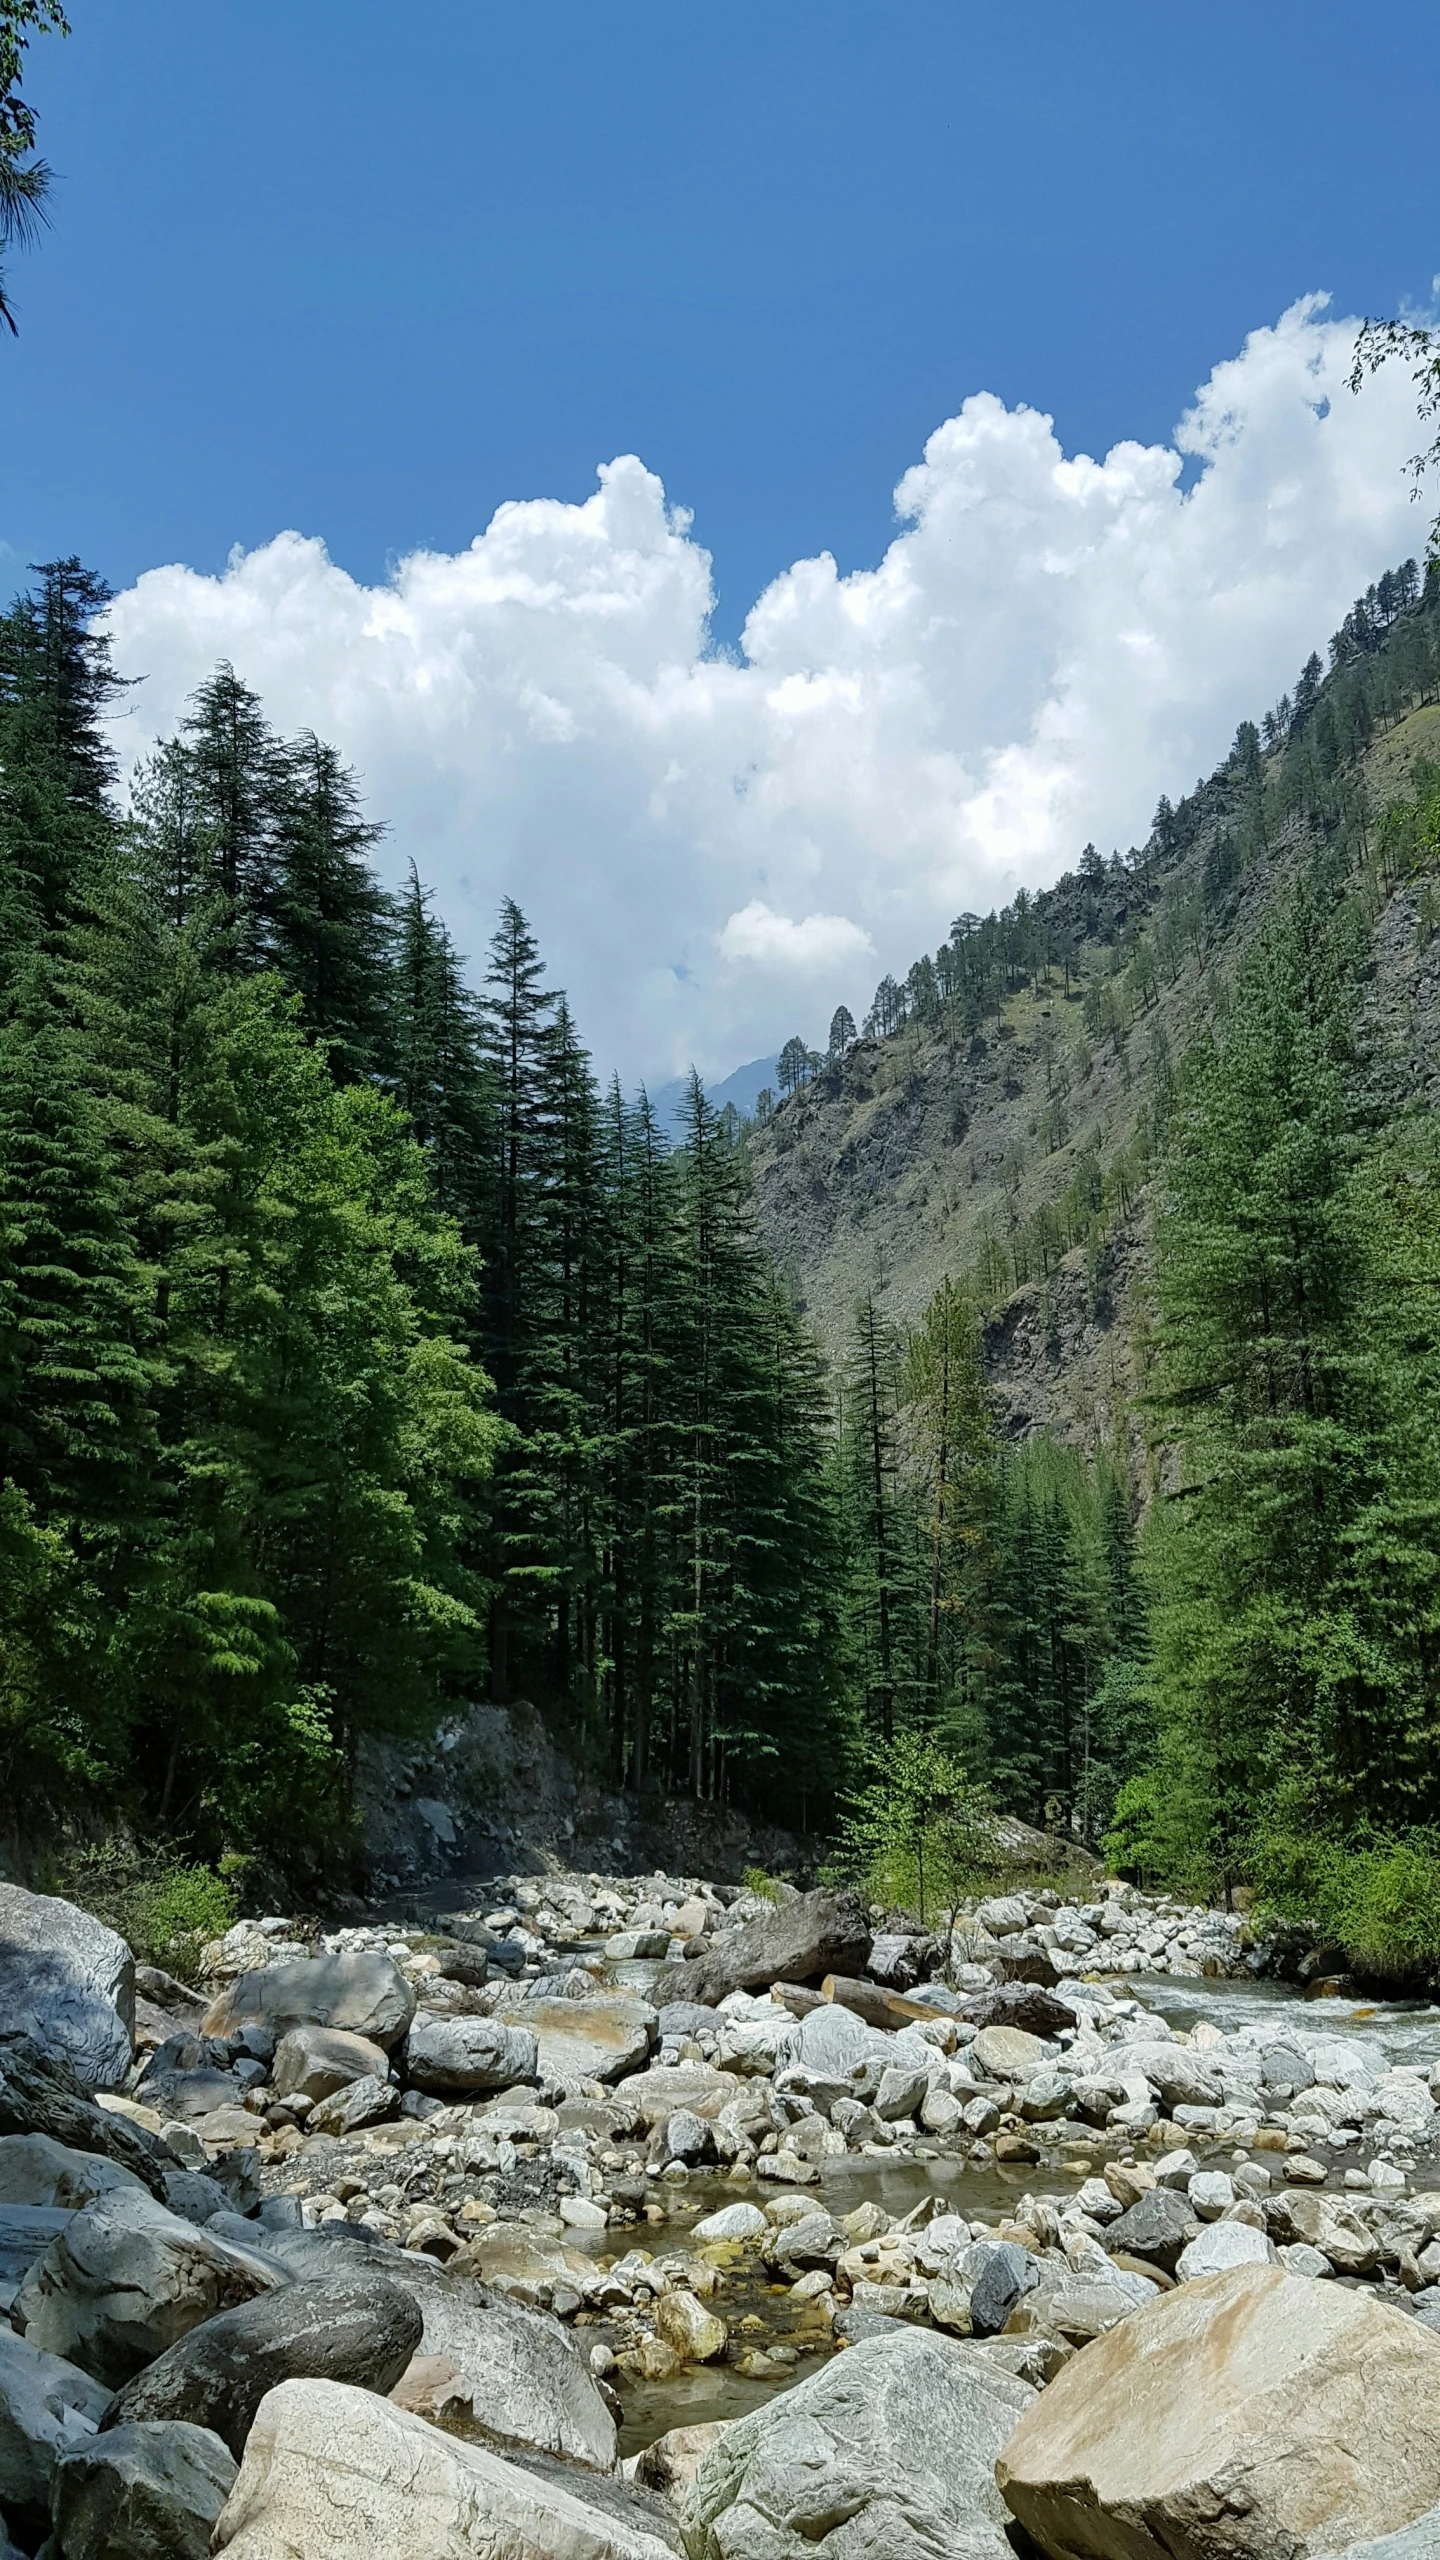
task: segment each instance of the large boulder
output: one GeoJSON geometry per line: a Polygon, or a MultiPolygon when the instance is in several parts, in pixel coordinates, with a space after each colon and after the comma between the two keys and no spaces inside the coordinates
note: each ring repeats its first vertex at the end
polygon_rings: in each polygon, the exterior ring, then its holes
{"type": "Polygon", "coordinates": [[[619,2100],[633,2107],[648,2129],[681,2108],[707,2120],[716,2116],[737,2094],[736,2075],[701,2062],[670,2065],[654,2064],[625,2078],[617,2093],[619,2100]]]}
{"type": "Polygon", "coordinates": [[[751,1991],[779,1982],[804,1983],[829,1974],[862,1975],[869,1960],[873,1940],[864,1906],[854,1893],[823,1890],[797,1896],[737,1929],[703,1943],[703,1952],[662,1974],[652,1989],[656,2005],[682,2000],[714,2005],[736,1989],[751,1991]]]}
{"type": "Polygon", "coordinates": [[[415,2088],[434,2093],[475,2093],[504,2088],[536,2078],[537,2046],[534,2033],[494,2017],[443,2016],[425,2011],[418,2012],[406,2043],[405,2073],[415,2088]]]}
{"type": "Polygon", "coordinates": [[[459,2436],[499,2447],[552,2455],[606,2474],[615,2466],[616,2424],[573,2340],[557,2319],[500,2299],[476,2300],[469,2290],[442,2278],[422,2292],[425,2346],[389,2393],[392,2402],[459,2436]]]}
{"type": "Polygon", "coordinates": [[[377,1952],[361,1951],[288,1961],[244,1972],[222,1991],[201,2021],[202,2035],[227,2038],[245,2025],[265,2025],[282,2038],[293,2028],[310,2025],[332,2027],[365,2037],[388,2052],[404,2037],[415,2011],[415,1992],[389,1957],[377,1952]]]}
{"type": "Polygon", "coordinates": [[[513,2026],[521,2026],[537,2040],[539,2077],[544,2081],[572,2088],[590,2080],[607,2085],[639,2070],[647,2060],[655,2028],[655,2011],[645,2000],[632,1996],[616,1995],[574,1999],[562,1998],[527,2001],[506,2013],[513,2026]]]}
{"type": "Polygon", "coordinates": [[[0,2205],[0,2312],[7,2312],[20,2286],[34,2263],[69,2223],[71,2213],[55,2208],[0,2205]]]}
{"type": "Polygon", "coordinates": [[[290,2029],[279,2042],[274,2056],[271,2076],[279,2098],[300,2095],[319,2102],[361,2078],[373,2077],[383,2082],[389,2073],[386,2052],[370,2038],[342,2029],[310,2025],[290,2029]]]}
{"type": "MultiPolygon", "coordinates": [[[[554,2316],[525,2309],[498,2290],[511,2283],[537,2297],[560,2283],[578,2296],[594,2262],[522,2228],[500,2225],[465,2251],[466,2268],[487,2286],[486,2294],[433,2263],[337,2224],[310,2230],[260,2230],[256,2247],[296,2279],[297,2290],[383,2278],[412,2295],[424,2324],[413,2359],[391,2389],[391,2399],[457,2434],[550,2455],[608,2473],[616,2459],[614,2422],[569,2331],[554,2316]]],[[[144,2392],[148,2374],[134,2388],[144,2392]]]]}
{"type": "Polygon", "coordinates": [[[1218,2106],[1223,2100],[1223,2085],[1217,2073],[1206,2067],[1203,2057],[1178,2042],[1151,2041],[1112,2045],[1105,2054],[1105,2069],[1114,2078],[1143,2076],[1158,2092],[1167,2109],[1182,2104],[1218,2106]]]}
{"type": "Polygon", "coordinates": [[[147,2195],[127,2192],[101,2201],[73,2218],[32,2268],[15,2300],[13,2321],[33,2345],[67,2358],[116,2390],[198,2324],[286,2280],[273,2263],[231,2245],[169,2212],[147,2195]]]}
{"type": "Polygon", "coordinates": [[[113,2088],[124,2081],[133,2055],[135,1989],[133,1956],[123,1940],[100,1921],[61,1898],[29,1893],[16,1884],[0,1882],[0,2034],[18,2033],[64,2055],[85,2091],[113,2088]]]}
{"type": "Polygon", "coordinates": [[[83,2210],[103,2195],[119,2190],[147,2191],[134,2171],[103,2155],[74,2150],[43,2133],[0,2135],[0,2206],[58,2209],[67,2212],[83,2210]]]}
{"type": "Polygon", "coordinates": [[[133,2422],[183,2419],[214,2430],[238,2461],[256,2411],[267,2391],[283,2380],[320,2377],[384,2394],[398,2382],[421,2345],[423,2318],[414,2296],[386,2275],[350,2272],[325,2280],[295,2283],[255,2297],[193,2328],[117,2394],[102,2420],[106,2430],[133,2422]]]}
{"type": "Polygon", "coordinates": [[[637,2505],[635,2522],[626,2521],[620,2493],[612,2488],[603,2507],[590,2503],[578,2471],[566,2483],[513,2466],[483,2446],[458,2441],[411,2413],[339,2384],[297,2380],[277,2386],[260,2406],[235,2487],[217,2525],[213,2549],[246,2560],[400,2560],[574,2560],[675,2560],[671,2543],[657,2534],[637,2505]]]}
{"type": "Polygon", "coordinates": [[[1047,1988],[1026,1982],[1005,1982],[991,1990],[969,1996],[959,2006],[959,2013],[977,2027],[1012,2026],[1039,2038],[1054,2039],[1077,2023],[1074,2005],[1047,1988]]]}
{"type": "Polygon", "coordinates": [[[703,2462],[682,2510],[682,2530],[691,2560],[810,2560],[819,2551],[854,2560],[1010,2560],[1004,2509],[993,2482],[996,2457],[1035,2396],[1030,2386],[1000,2369],[983,2351],[939,2335],[896,2327],[890,2336],[864,2338],[793,2390],[727,2427],[703,2462]]]}
{"type": "Polygon", "coordinates": [[[1440,2500],[1440,2341],[1419,2323],[1363,2294],[1261,2265],[1240,2267],[1171,2292],[1107,2333],[1067,2365],[1022,2419],[999,2459],[997,2475],[1009,2507],[1049,2560],[1178,2560],[1311,2560],[1413,2523],[1440,2500]]]}
{"type": "Polygon", "coordinates": [[[127,2426],[68,2453],[57,2463],[52,2495],[55,2550],[66,2560],[208,2560],[213,2532],[235,2479],[236,2465],[218,2438],[201,2427],[177,2423],[127,2426]]]}
{"type": "Polygon", "coordinates": [[[28,2036],[14,2035],[0,2040],[0,2137],[43,2135],[71,2150],[103,2156],[126,2168],[155,2195],[161,2193],[165,2173],[183,2165],[162,2139],[125,2117],[97,2106],[84,2089],[67,2058],[58,2051],[47,2051],[28,2036]]]}
{"type": "Polygon", "coordinates": [[[55,2460],[94,2433],[108,2400],[105,2388],[70,2363],[37,2350],[6,2325],[0,2323],[0,2508],[13,2517],[23,2510],[47,2514],[55,2460]]]}

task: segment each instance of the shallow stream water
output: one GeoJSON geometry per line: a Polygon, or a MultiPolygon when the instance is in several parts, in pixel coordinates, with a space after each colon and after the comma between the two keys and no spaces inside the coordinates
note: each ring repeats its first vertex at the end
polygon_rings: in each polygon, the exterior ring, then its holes
{"type": "MultiPolygon", "coordinates": [[[[1008,2216],[1025,2193],[1063,2193],[1094,2165],[1131,2147],[1097,2131],[1092,2142],[1032,2164],[851,2155],[824,2163],[814,2200],[838,2218],[871,2200],[899,2219],[934,2192],[946,2210],[994,2223],[1008,2216]]],[[[1429,2060],[1440,2050],[1440,2008],[1420,2002],[1377,2003],[1335,1998],[1309,1999],[1287,1984],[1264,1981],[1148,1976],[1106,1979],[1116,1997],[1134,1996],[1181,2032],[1206,2018],[1227,2032],[1252,2024],[1276,2025],[1276,2011],[1288,2011],[1305,2031],[1377,2039],[1394,2062],[1429,2060]]],[[[664,2382],[624,2384],[621,2455],[634,2454],[668,2429],[742,2416],[805,2378],[824,2358],[807,2352],[786,2375],[747,2380],[727,2365],[691,2368],[664,2382]]],[[[748,2318],[764,2324],[753,2340],[766,2345],[785,2341],[794,2323],[785,2286],[768,2285],[758,2269],[727,2282],[721,2307],[730,2321],[748,2318]]],[[[737,2189],[720,2178],[698,2179],[670,2194],[670,2223],[636,2238],[660,2255],[684,2247],[689,2225],[735,2197],[737,2189]]],[[[1359,2146],[1332,2155],[1330,2185],[1342,2187],[1345,2168],[1363,2156],[1359,2146]]],[[[655,1966],[614,1968],[643,1989],[655,1966]]],[[[596,2235],[613,2250],[614,2235],[596,2235]]]]}

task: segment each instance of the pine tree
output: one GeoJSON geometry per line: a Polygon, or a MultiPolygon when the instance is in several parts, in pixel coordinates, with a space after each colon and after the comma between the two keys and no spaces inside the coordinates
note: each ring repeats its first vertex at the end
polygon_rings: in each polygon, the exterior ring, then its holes
{"type": "Polygon", "coordinates": [[[308,732],[279,753],[272,853],[273,877],[264,932],[265,957],[303,998],[305,1026],[327,1047],[333,1071],[342,1082],[384,1066],[392,907],[365,858],[383,831],[363,817],[355,780],[333,749],[308,732]]]}

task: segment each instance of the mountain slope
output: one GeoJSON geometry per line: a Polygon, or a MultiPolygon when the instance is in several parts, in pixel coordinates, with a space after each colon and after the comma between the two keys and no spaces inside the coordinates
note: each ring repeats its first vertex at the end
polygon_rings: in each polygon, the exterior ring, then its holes
{"type": "Polygon", "coordinates": [[[841,1360],[857,1301],[869,1293],[894,1321],[913,1324],[943,1277],[968,1278],[986,1309],[985,1360],[1004,1428],[1017,1437],[1043,1427],[1088,1448],[1122,1428],[1133,1404],[1143,1332],[1150,1161],[1178,1062],[1193,1039],[1222,1015],[1244,951],[1304,865],[1323,858],[1359,897],[1373,926],[1374,973],[1366,1024],[1391,1091],[1440,1095],[1440,967],[1424,882],[1392,874],[1377,821],[1440,749],[1440,592],[1432,576],[1423,596],[1357,651],[1337,634],[1327,682],[1312,659],[1304,719],[1285,705],[1266,722],[1269,751],[1244,727],[1227,762],[1174,811],[1163,802],[1149,843],[1124,862],[1087,853],[1082,870],[983,926],[964,918],[934,963],[917,963],[904,990],[881,988],[875,1012],[905,1008],[901,1026],[863,1038],[747,1138],[759,1227],[771,1251],[789,1270],[833,1360],[841,1360]],[[957,994],[955,979],[986,934],[992,946],[957,994]]]}

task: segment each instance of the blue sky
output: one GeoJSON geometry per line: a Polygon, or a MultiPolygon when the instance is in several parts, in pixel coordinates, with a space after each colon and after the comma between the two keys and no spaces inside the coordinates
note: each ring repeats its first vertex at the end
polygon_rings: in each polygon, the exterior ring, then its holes
{"type": "Polygon", "coordinates": [[[505,891],[521,897],[605,1065],[663,1078],[694,1059],[711,1075],[805,1035],[943,935],[951,916],[1051,878],[1084,844],[1142,837],[1159,791],[1183,792],[1336,624],[1357,588],[1424,538],[1399,472],[1416,435],[1403,380],[1345,393],[1354,315],[1426,302],[1440,258],[1433,152],[1440,50],[1432,4],[1073,8],[892,0],[690,8],[437,0],[403,13],[362,0],[73,0],[74,37],[35,45],[29,84],[56,177],[52,233],[11,275],[23,334],[0,350],[0,569],[73,549],[117,586],[116,646],[136,688],[121,746],[140,753],[221,653],[260,689],[278,723],[331,735],[362,771],[396,871],[413,855],[471,952],[505,891]]]}
{"type": "Polygon", "coordinates": [[[1209,364],[1305,291],[1331,289],[1341,310],[1389,310],[1426,292],[1440,253],[1433,132],[1440,64],[1434,5],[1101,5],[967,6],[964,0],[734,0],[720,7],[432,0],[415,11],[352,0],[75,0],[71,41],[36,45],[30,84],[58,178],[52,239],[17,275],[24,336],[3,355],[0,533],[19,560],[76,547],[119,584],[169,558],[207,568],[293,524],[367,581],[417,544],[456,549],[509,497],[585,495],[598,460],[634,449],[690,509],[716,564],[721,628],[732,633],[764,583],[796,558],[829,547],[844,570],[876,560],[890,531],[890,488],[935,425],[978,387],[1049,410],[1068,452],[1165,436],[1209,364]]]}

